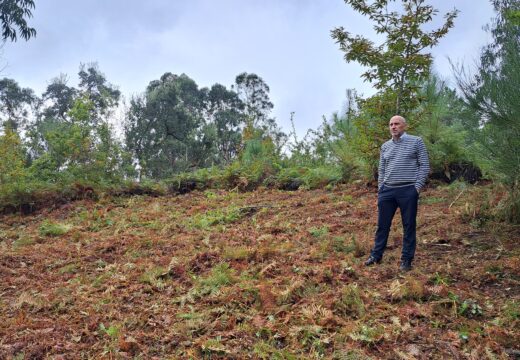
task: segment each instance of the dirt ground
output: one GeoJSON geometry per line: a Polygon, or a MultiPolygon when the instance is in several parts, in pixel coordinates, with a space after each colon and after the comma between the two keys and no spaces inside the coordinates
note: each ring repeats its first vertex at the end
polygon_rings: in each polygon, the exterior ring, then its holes
{"type": "Polygon", "coordinates": [[[375,190],[359,185],[326,190],[287,192],[263,189],[247,193],[214,190],[167,197],[136,196],[79,201],[28,216],[14,215],[0,216],[0,359],[425,359],[520,359],[520,227],[486,221],[484,194],[489,197],[489,187],[453,186],[426,190],[421,196],[417,230],[418,244],[413,271],[400,274],[401,223],[397,214],[382,265],[367,268],[363,265],[372,244],[377,215],[375,190]]]}

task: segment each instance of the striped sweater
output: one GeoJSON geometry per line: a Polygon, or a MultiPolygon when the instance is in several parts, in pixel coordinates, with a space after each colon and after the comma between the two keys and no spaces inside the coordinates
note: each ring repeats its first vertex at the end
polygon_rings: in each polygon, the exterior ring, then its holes
{"type": "Polygon", "coordinates": [[[428,154],[422,138],[404,133],[396,142],[392,138],[381,146],[379,167],[378,186],[380,190],[383,184],[391,187],[395,187],[413,184],[418,191],[424,186],[429,172],[429,163],[428,154]]]}

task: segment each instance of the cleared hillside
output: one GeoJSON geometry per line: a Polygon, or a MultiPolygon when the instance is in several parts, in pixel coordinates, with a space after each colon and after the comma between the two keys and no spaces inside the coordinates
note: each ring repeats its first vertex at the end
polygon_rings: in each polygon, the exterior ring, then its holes
{"type": "Polygon", "coordinates": [[[520,228],[483,222],[484,210],[478,203],[490,190],[486,188],[454,186],[428,190],[422,194],[418,220],[418,247],[414,271],[399,274],[401,224],[396,216],[383,264],[368,269],[362,266],[372,244],[377,214],[375,191],[362,187],[290,192],[263,190],[247,193],[220,191],[194,192],[183,196],[157,197],[141,196],[79,201],[29,216],[13,215],[0,217],[0,358],[35,359],[127,358],[148,359],[182,358],[343,359],[447,359],[504,359],[520,357],[520,228]]]}

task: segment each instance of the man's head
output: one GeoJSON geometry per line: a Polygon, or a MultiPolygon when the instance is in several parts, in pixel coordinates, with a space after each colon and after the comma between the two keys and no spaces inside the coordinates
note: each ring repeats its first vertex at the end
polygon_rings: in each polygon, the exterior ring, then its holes
{"type": "Polygon", "coordinates": [[[393,139],[399,139],[401,136],[405,131],[407,124],[405,118],[401,116],[397,115],[395,115],[390,119],[389,124],[389,129],[393,139]]]}

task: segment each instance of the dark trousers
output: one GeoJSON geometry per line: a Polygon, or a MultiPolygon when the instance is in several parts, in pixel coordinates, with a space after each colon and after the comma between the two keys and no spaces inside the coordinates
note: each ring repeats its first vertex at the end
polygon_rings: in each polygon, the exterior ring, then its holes
{"type": "Polygon", "coordinates": [[[383,186],[378,194],[378,219],[377,230],[375,236],[375,244],[371,254],[375,259],[380,260],[386,247],[392,220],[398,207],[400,208],[403,227],[403,243],[401,259],[412,261],[414,257],[416,245],[416,220],[418,200],[419,195],[414,185],[394,188],[383,186]]]}

